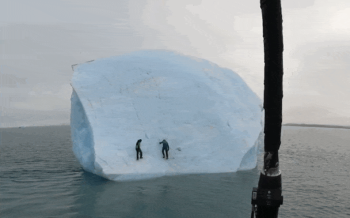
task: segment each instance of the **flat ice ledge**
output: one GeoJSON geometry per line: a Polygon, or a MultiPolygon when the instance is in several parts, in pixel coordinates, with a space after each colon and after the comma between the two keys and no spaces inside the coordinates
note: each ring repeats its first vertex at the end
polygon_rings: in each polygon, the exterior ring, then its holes
{"type": "Polygon", "coordinates": [[[139,51],[125,55],[102,59],[75,66],[72,82],[73,88],[71,114],[71,127],[74,153],[85,170],[112,180],[128,180],[145,179],[167,175],[199,173],[211,173],[234,172],[240,169],[250,169],[255,167],[257,146],[259,142],[258,137],[262,130],[261,120],[262,116],[261,101],[237,74],[228,69],[221,68],[214,64],[204,60],[192,58],[168,51],[139,51]],[[159,143],[163,139],[167,139],[170,145],[169,160],[163,160],[159,143]],[[141,146],[144,158],[136,162],[135,143],[140,137],[143,141],[141,146]]]}

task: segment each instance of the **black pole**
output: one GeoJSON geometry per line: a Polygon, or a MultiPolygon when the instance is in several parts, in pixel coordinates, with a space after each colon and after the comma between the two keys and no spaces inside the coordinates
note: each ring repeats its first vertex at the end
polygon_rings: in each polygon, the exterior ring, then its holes
{"type": "Polygon", "coordinates": [[[264,144],[264,168],[260,175],[258,188],[253,188],[252,199],[252,217],[263,218],[277,218],[279,206],[283,203],[281,173],[279,169],[279,164],[278,151],[280,147],[281,141],[282,109],[283,87],[283,45],[281,0],[260,0],[260,6],[262,11],[263,27],[265,72],[264,85],[265,85],[264,94],[265,126],[264,131],[265,135],[264,144]]]}

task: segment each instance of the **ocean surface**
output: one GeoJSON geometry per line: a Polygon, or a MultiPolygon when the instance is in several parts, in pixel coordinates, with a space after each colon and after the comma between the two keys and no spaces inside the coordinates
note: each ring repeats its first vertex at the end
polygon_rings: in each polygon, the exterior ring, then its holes
{"type": "MultiPolygon", "coordinates": [[[[153,218],[190,217],[211,217],[215,218],[224,217],[250,217],[251,208],[250,201],[252,188],[257,186],[260,166],[253,170],[222,174],[205,174],[165,177],[133,182],[118,182],[110,181],[86,172],[81,168],[72,151],[72,145],[69,126],[50,126],[44,127],[9,128],[1,129],[0,150],[0,218],[15,217],[75,217],[79,218],[100,217],[149,217],[153,218]]],[[[350,129],[317,128],[307,127],[284,127],[280,156],[284,202],[280,209],[279,217],[350,217],[350,170],[350,129]]]]}

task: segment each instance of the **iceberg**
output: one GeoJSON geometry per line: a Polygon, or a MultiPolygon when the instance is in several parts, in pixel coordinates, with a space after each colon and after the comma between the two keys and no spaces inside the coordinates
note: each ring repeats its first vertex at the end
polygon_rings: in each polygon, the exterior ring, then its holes
{"type": "Polygon", "coordinates": [[[187,56],[172,51],[158,50],[144,50],[118,56],[96,60],[74,66],[74,72],[71,83],[73,90],[71,101],[71,131],[74,153],[84,170],[115,181],[138,180],[170,175],[232,172],[254,168],[256,164],[258,147],[261,143],[263,113],[261,107],[261,100],[236,73],[205,60],[187,56]],[[161,152],[162,146],[158,143],[164,139],[168,140],[170,146],[169,159],[164,159],[161,152]],[[138,139],[142,139],[141,147],[144,159],[136,160],[135,144],[138,139]]]}

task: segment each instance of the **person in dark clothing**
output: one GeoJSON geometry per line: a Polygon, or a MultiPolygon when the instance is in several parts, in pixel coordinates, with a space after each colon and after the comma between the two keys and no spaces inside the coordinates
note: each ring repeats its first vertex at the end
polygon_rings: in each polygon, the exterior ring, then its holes
{"type": "Polygon", "coordinates": [[[142,139],[139,139],[136,144],[137,159],[138,161],[139,157],[139,153],[140,155],[141,160],[142,158],[142,152],[141,147],[140,149],[142,139]]]}
{"type": "Polygon", "coordinates": [[[168,153],[169,147],[168,142],[164,139],[163,141],[159,142],[159,144],[163,144],[162,152],[163,156],[164,159],[165,157],[164,150],[166,154],[166,159],[168,159],[168,153]]]}

